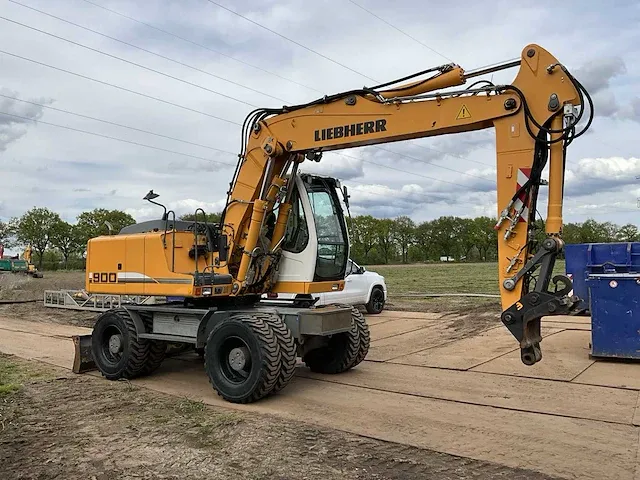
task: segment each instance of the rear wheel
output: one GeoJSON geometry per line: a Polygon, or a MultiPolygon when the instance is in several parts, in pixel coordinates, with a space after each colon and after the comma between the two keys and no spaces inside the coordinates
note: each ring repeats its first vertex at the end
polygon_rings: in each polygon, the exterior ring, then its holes
{"type": "Polygon", "coordinates": [[[248,403],[256,401],[268,395],[278,382],[282,365],[278,340],[268,322],[259,315],[237,314],[230,317],[213,328],[208,337],[204,351],[205,370],[213,387],[223,399],[234,403],[248,403]]]}
{"type": "MultiPolygon", "coordinates": [[[[157,340],[147,340],[149,345],[144,367],[142,368],[141,375],[149,375],[158,369],[166,357],[170,345],[165,342],[157,340]]],[[[147,331],[152,331],[153,320],[151,315],[140,312],[139,313],[147,331]]]]}
{"type": "Polygon", "coordinates": [[[354,367],[363,361],[369,351],[370,337],[369,330],[365,318],[356,307],[350,306],[352,312],[352,320],[351,329],[346,332],[342,332],[331,336],[327,345],[310,351],[302,359],[310,370],[317,373],[332,374],[342,373],[354,367]]]}
{"type": "Polygon", "coordinates": [[[279,315],[275,314],[267,314],[262,316],[265,322],[269,324],[278,342],[281,365],[277,381],[270,393],[273,394],[283,389],[289,382],[294,375],[297,361],[297,347],[292,333],[279,315]]]}

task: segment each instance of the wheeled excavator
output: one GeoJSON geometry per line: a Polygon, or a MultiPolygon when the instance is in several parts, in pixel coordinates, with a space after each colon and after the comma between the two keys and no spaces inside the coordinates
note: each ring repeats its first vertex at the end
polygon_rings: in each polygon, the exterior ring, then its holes
{"type": "MultiPolygon", "coordinates": [[[[588,129],[593,119],[593,102],[581,83],[549,52],[537,44],[526,45],[518,59],[467,72],[457,64],[444,64],[386,83],[325,96],[305,104],[250,111],[241,130],[241,149],[219,223],[208,222],[204,211],[198,208],[193,221],[176,220],[175,212],[164,210],[161,218],[124,227],[118,234],[89,239],[87,251],[86,291],[98,293],[179,297],[183,300],[151,305],[126,305],[100,314],[90,336],[76,337],[75,371],[97,367],[107,379],[132,378],[153,373],[164,359],[170,342],[191,346],[204,357],[204,367],[214,390],[229,402],[250,403],[282,390],[292,378],[299,357],[312,371],[334,375],[353,368],[367,357],[370,339],[368,325],[359,310],[348,305],[319,306],[297,301],[265,304],[260,297],[265,293],[296,293],[298,297],[313,299],[310,294],[343,289],[350,244],[341,198],[349,200],[338,179],[300,172],[303,162],[319,162],[325,152],[356,147],[494,128],[496,142],[498,219],[495,228],[498,241],[499,284],[502,307],[501,321],[519,344],[522,362],[529,366],[541,361],[541,317],[576,313],[580,300],[571,294],[571,281],[561,274],[552,278],[554,261],[562,249],[562,209],[567,147],[588,129]],[[549,189],[544,239],[538,241],[533,228],[540,185],[549,189]],[[516,66],[519,71],[510,85],[481,80],[462,88],[470,79],[516,66]],[[548,164],[548,181],[541,174],[548,164]]],[[[212,188],[223,189],[222,178],[210,177],[212,188]]],[[[157,195],[152,191],[144,198],[154,203],[157,195]]]]}

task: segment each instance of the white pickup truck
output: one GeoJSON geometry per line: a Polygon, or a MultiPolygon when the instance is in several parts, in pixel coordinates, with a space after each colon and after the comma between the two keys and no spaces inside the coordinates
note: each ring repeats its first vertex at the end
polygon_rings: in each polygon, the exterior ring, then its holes
{"type": "MultiPolygon", "coordinates": [[[[379,313],[383,310],[387,297],[387,288],[384,277],[374,272],[368,271],[351,260],[348,260],[345,281],[345,288],[341,291],[336,291],[313,294],[313,298],[319,298],[315,305],[321,305],[335,303],[339,303],[355,305],[364,305],[368,313],[373,314],[379,313]]],[[[296,294],[264,294],[263,301],[283,299],[290,300],[296,298],[296,294]]]]}

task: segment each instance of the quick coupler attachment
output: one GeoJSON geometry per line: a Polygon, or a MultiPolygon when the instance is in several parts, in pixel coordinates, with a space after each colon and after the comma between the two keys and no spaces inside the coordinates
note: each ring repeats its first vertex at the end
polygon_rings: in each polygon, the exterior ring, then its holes
{"type": "Polygon", "coordinates": [[[526,365],[533,365],[542,359],[542,354],[540,344],[542,340],[541,331],[541,318],[545,316],[574,314],[580,300],[578,296],[559,295],[543,292],[531,292],[526,294],[518,301],[502,313],[501,318],[503,323],[520,344],[522,362],[526,365]]]}

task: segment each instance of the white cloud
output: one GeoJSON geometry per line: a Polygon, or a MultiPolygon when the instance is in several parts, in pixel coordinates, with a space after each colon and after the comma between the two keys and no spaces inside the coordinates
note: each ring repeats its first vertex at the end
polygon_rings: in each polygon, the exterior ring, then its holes
{"type": "MultiPolygon", "coordinates": [[[[0,152],[5,151],[9,145],[24,136],[27,132],[28,126],[32,121],[40,119],[43,114],[43,107],[17,101],[12,98],[17,98],[18,92],[4,87],[0,87],[0,152]]],[[[32,101],[43,104],[47,104],[52,103],[51,100],[41,98],[32,100],[32,101]]]]}
{"type": "MultiPolygon", "coordinates": [[[[208,202],[195,199],[190,198],[164,203],[159,199],[154,200],[165,205],[169,211],[173,210],[179,219],[182,215],[195,213],[196,209],[202,209],[207,213],[216,213],[221,211],[224,206],[224,201],[212,202],[208,202]]],[[[137,208],[128,208],[124,210],[138,221],[143,221],[161,218],[163,211],[161,207],[142,202],[148,206],[137,208]]],[[[201,211],[198,215],[202,215],[201,211]]]]}
{"type": "Polygon", "coordinates": [[[637,185],[639,181],[636,177],[640,176],[640,158],[608,157],[610,158],[584,158],[578,161],[576,166],[571,167],[566,173],[565,185],[568,194],[575,196],[593,196],[593,192],[600,192],[637,185]]]}
{"type": "MultiPolygon", "coordinates": [[[[635,205],[640,112],[638,52],[633,6],[602,7],[581,13],[580,28],[557,28],[557,19],[572,14],[582,5],[576,1],[520,5],[501,0],[489,10],[482,3],[429,5],[410,0],[397,5],[379,0],[367,0],[363,5],[468,69],[516,57],[531,38],[542,38],[541,43],[571,69],[593,95],[597,114],[592,133],[576,140],[569,149],[567,168],[567,216],[580,215],[587,210],[603,219],[611,209],[621,211],[613,217],[620,222],[637,221],[627,205],[635,205]],[[599,206],[589,209],[579,207],[581,202],[599,206]],[[589,195],[599,201],[584,201],[589,195]]],[[[0,98],[0,111],[108,135],[208,159],[203,160],[95,137],[34,122],[0,119],[0,165],[4,183],[23,187],[0,191],[0,216],[5,219],[35,205],[48,205],[72,221],[80,211],[97,207],[127,209],[140,220],[159,216],[159,211],[141,200],[152,187],[168,205],[187,213],[199,205],[209,211],[221,209],[237,158],[232,155],[0,98]]],[[[29,5],[288,101],[292,105],[374,82],[206,2],[150,0],[142,3],[122,0],[101,0],[101,4],[241,60],[236,61],[80,1],[30,0],[29,5]]],[[[390,216],[408,214],[418,221],[443,215],[495,214],[495,142],[492,130],[381,145],[385,151],[368,147],[326,154],[320,163],[304,162],[302,170],[341,177],[352,191],[353,212],[390,216]]],[[[351,5],[337,0],[305,3],[301,0],[223,1],[225,5],[381,83],[448,61],[351,5]]],[[[0,53],[3,73],[1,93],[48,105],[54,98],[56,107],[231,152],[240,150],[240,127],[0,53]]],[[[2,21],[0,39],[6,51],[241,123],[251,107],[2,21]]],[[[5,1],[2,15],[260,106],[281,107],[282,102],[136,50],[5,1]]],[[[515,70],[493,75],[496,83],[512,81],[515,70]]]]}

